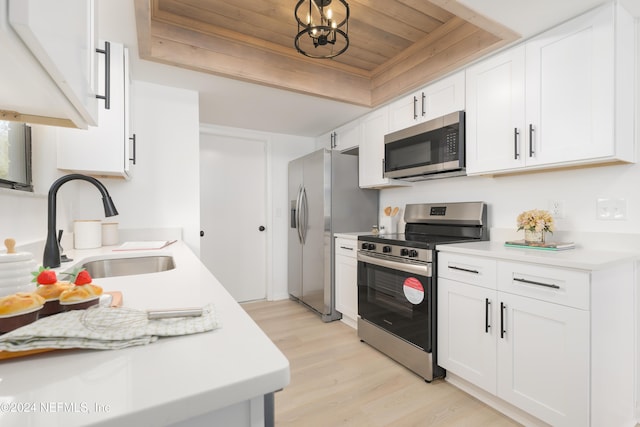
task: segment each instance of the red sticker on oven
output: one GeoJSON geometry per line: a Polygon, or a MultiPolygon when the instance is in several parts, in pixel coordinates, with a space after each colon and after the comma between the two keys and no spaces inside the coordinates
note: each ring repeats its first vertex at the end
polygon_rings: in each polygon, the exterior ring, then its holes
{"type": "Polygon", "coordinates": [[[404,294],[408,301],[414,304],[420,304],[424,299],[424,288],[420,281],[414,277],[410,277],[404,280],[403,288],[404,294]]]}

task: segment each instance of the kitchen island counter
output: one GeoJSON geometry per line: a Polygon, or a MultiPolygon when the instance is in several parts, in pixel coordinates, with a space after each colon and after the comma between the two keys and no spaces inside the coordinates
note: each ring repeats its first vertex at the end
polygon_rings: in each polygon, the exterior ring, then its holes
{"type": "Polygon", "coordinates": [[[81,262],[97,258],[154,255],[170,255],[174,257],[176,268],[165,272],[93,280],[106,291],[122,291],[124,306],[140,309],[159,309],[197,307],[212,303],[222,326],[214,331],[186,336],[163,338],[152,344],[120,350],[69,350],[49,352],[0,362],[0,423],[3,427],[44,426],[178,425],[183,426],[210,425],[260,425],[269,420],[271,408],[263,403],[271,401],[272,393],[286,386],[290,377],[289,364],[286,358],[183,242],[177,242],[161,250],[116,252],[112,246],[99,249],[68,251],[67,255],[76,260],[61,267],[57,271],[69,271],[81,262]]]}

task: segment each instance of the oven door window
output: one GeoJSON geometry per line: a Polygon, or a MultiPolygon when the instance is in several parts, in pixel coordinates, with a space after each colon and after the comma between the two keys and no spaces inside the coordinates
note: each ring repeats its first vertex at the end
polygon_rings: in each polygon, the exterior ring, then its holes
{"type": "Polygon", "coordinates": [[[431,278],[401,271],[365,262],[358,261],[358,314],[364,319],[429,352],[431,351],[431,323],[432,285],[431,278]]]}

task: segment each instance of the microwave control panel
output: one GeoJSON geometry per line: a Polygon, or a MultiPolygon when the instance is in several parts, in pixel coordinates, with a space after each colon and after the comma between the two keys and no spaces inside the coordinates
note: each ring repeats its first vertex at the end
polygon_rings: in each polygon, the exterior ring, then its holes
{"type": "Polygon", "coordinates": [[[457,130],[452,130],[448,131],[445,131],[443,136],[444,158],[444,162],[458,160],[458,134],[457,130]]]}

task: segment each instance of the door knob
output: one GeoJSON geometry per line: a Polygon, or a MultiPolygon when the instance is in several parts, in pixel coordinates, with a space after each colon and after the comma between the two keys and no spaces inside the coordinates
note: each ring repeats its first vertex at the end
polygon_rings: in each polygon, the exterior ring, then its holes
{"type": "Polygon", "coordinates": [[[259,231],[265,231],[265,227],[263,226],[259,226],[259,231]]]}
{"type": "Polygon", "coordinates": [[[200,237],[203,237],[204,236],[204,232],[202,229],[200,232],[200,237]]]}

